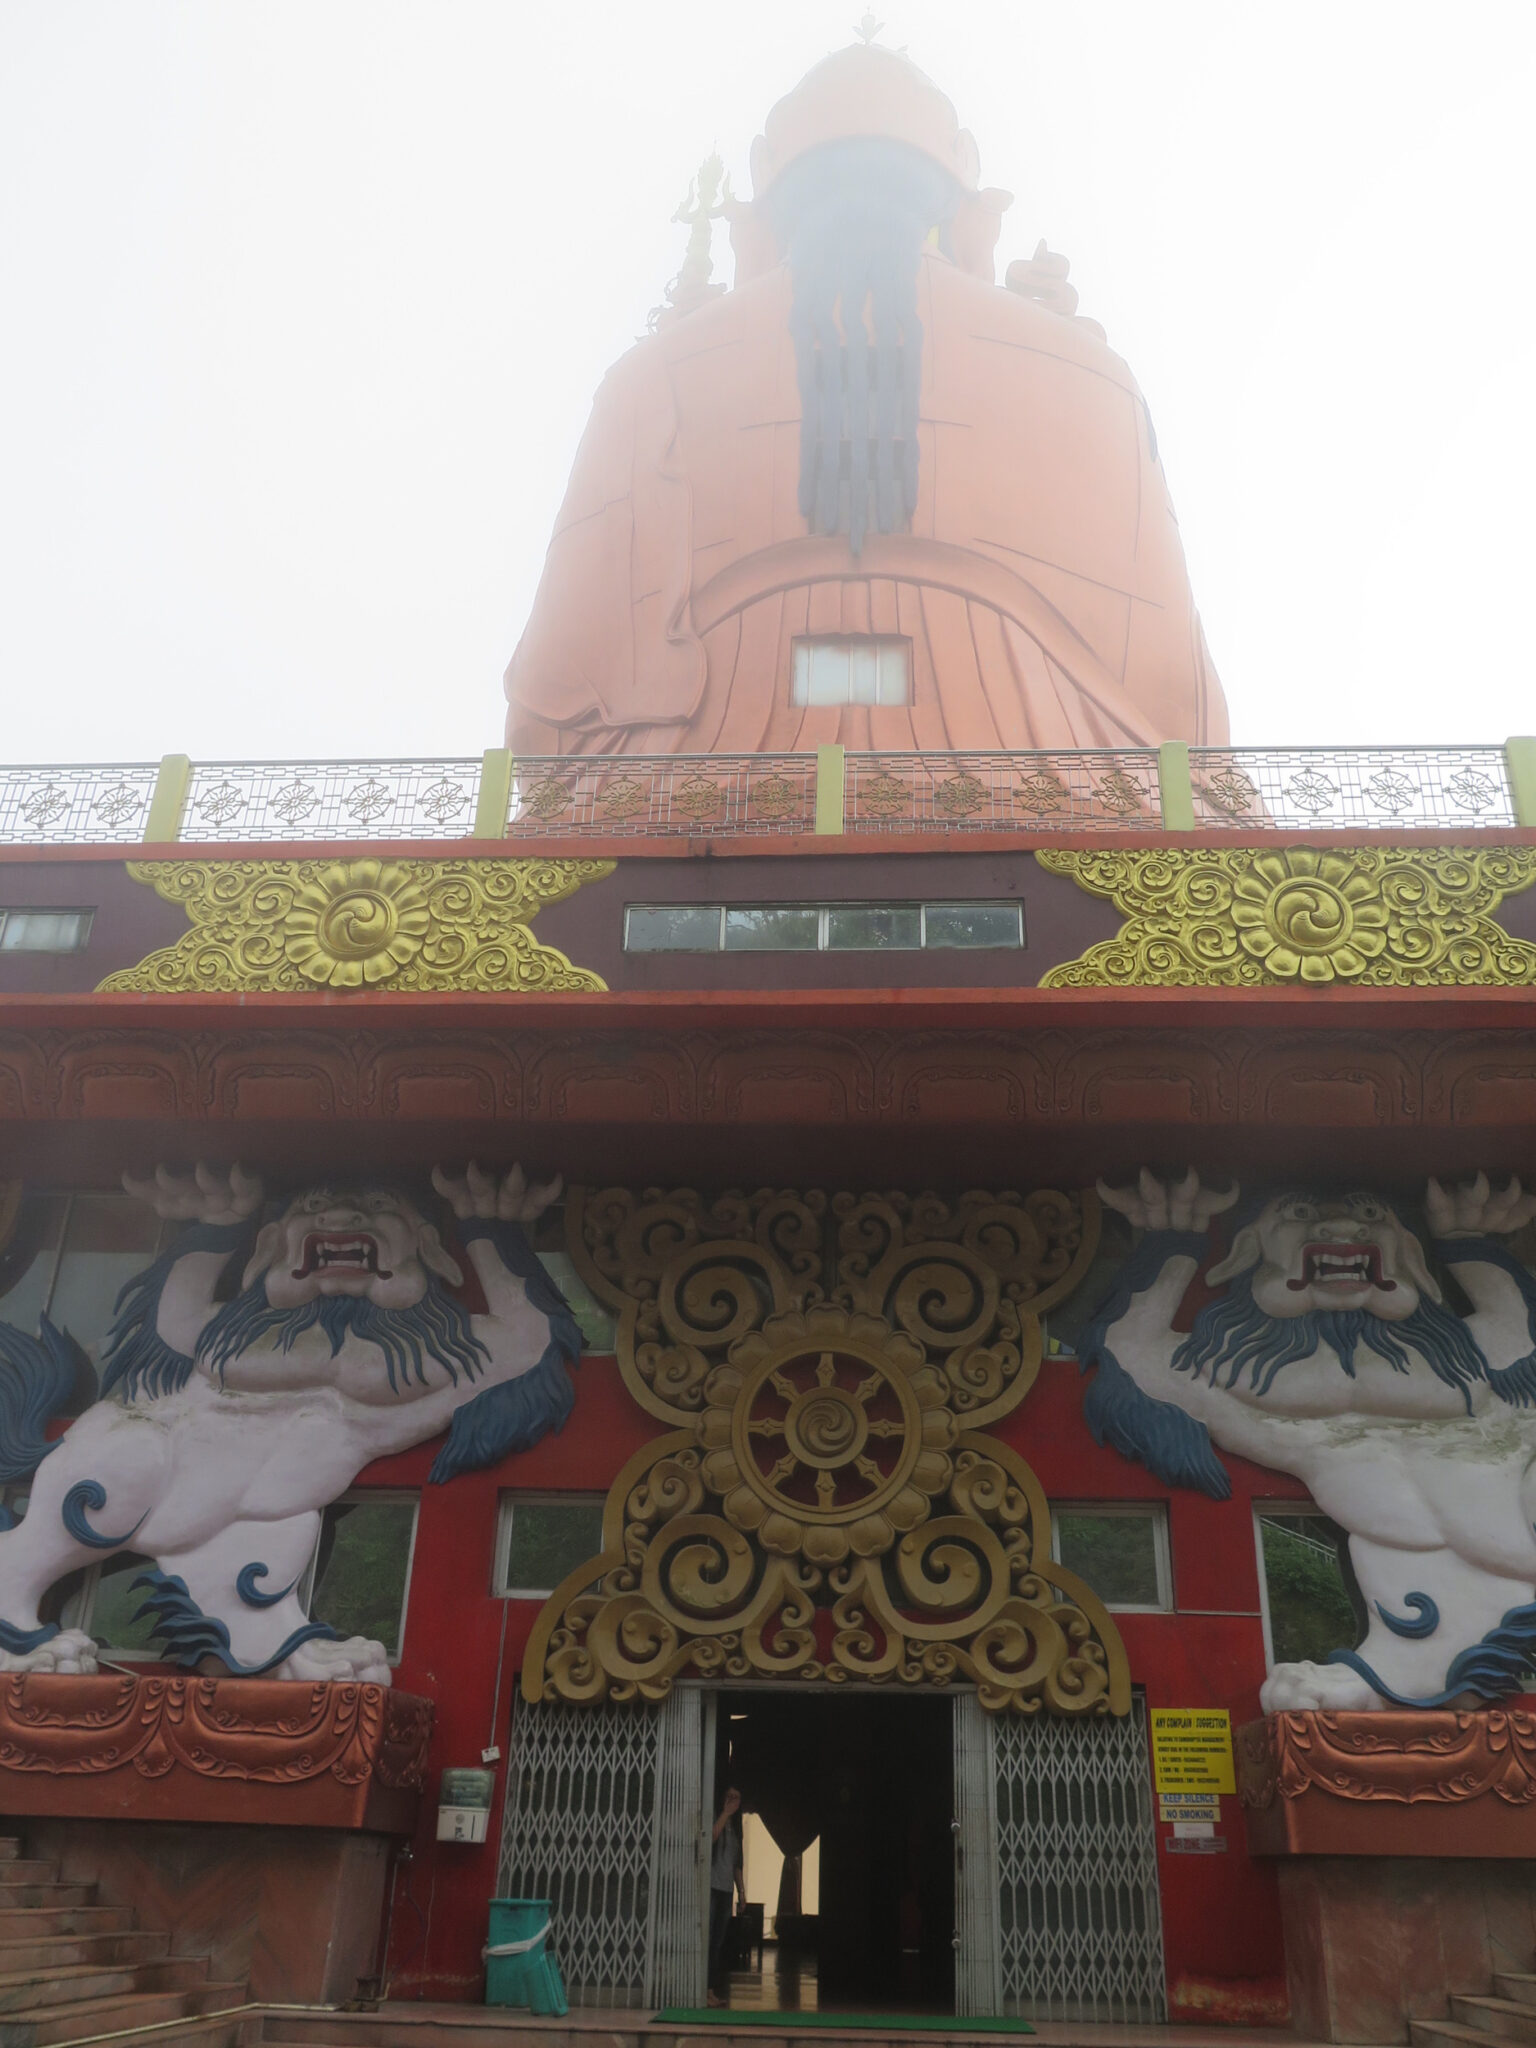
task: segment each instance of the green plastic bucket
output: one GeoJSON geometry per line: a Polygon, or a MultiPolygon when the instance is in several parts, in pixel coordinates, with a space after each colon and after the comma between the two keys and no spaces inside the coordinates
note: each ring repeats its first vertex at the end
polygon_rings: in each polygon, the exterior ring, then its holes
{"type": "Polygon", "coordinates": [[[564,2016],[568,2010],[561,1974],[546,1949],[550,1926],[551,1902],[546,1899],[492,1899],[489,1903],[488,1937],[484,1952],[486,1967],[486,2005],[525,2007],[537,2014],[564,2016]]]}

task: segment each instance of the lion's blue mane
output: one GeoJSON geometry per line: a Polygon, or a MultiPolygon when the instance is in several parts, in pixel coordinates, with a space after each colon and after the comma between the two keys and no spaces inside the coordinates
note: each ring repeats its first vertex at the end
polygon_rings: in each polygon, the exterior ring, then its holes
{"type": "MultiPolygon", "coordinates": [[[[1534,1350],[1503,1369],[1492,1368],[1462,1317],[1423,1294],[1413,1315],[1391,1322],[1366,1312],[1312,1310],[1289,1320],[1269,1317],[1254,1302],[1251,1273],[1235,1277],[1223,1293],[1198,1311],[1189,1335],[1173,1354],[1172,1369],[1231,1389],[1246,1375],[1249,1388],[1263,1398],[1284,1367],[1329,1345],[1351,1378],[1360,1352],[1374,1354],[1398,1372],[1409,1373],[1416,1353],[1440,1381],[1458,1391],[1469,1414],[1472,1386],[1483,1382],[1511,1406],[1536,1405],[1536,1278],[1492,1238],[1440,1242],[1436,1248],[1447,1265],[1475,1259],[1499,1266],[1515,1280],[1527,1305],[1534,1350]]],[[[1170,1258],[1183,1255],[1202,1261],[1210,1249],[1204,1233],[1149,1230],[1123,1267],[1110,1296],[1082,1332],[1078,1348],[1080,1366],[1095,1371],[1084,1397],[1083,1416],[1096,1440],[1133,1459],[1170,1485],[1192,1488],[1219,1499],[1230,1496],[1230,1480],[1203,1423],[1136,1386],[1107,1341],[1137,1295],[1152,1286],[1170,1258]]]]}
{"type": "MultiPolygon", "coordinates": [[[[220,1373],[228,1361],[274,1332],[286,1352],[304,1331],[317,1326],[329,1340],[334,1357],[350,1333],[380,1347],[392,1392],[410,1384],[426,1385],[428,1363],[440,1364],[453,1384],[478,1377],[489,1360],[462,1304],[430,1273],[422,1299],[406,1310],[383,1310],[364,1298],[324,1296],[289,1310],[272,1307],[260,1278],[217,1311],[199,1338],[196,1359],[173,1349],[159,1336],[156,1321],[162,1289],[175,1261],[193,1251],[239,1252],[251,1235],[250,1226],[197,1224],[182,1232],[170,1248],[124,1286],[117,1299],[115,1320],[103,1354],[102,1394],[127,1399],[173,1393],[185,1385],[199,1361],[220,1373]]],[[[465,1244],[487,1237],[510,1272],[523,1281],[531,1304],[549,1321],[549,1341],[534,1367],[513,1379],[486,1387],[457,1410],[429,1476],[435,1484],[499,1461],[563,1427],[575,1403],[568,1367],[578,1364],[584,1342],[569,1305],[534,1253],[520,1225],[497,1219],[473,1219],[459,1226],[465,1244]]]]}

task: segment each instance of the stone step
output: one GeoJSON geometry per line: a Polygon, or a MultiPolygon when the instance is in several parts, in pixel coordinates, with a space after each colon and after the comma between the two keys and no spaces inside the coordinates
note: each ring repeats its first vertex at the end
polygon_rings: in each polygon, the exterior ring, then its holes
{"type": "Polygon", "coordinates": [[[245,2002],[245,1986],[237,1984],[219,1984],[94,1998],[60,2006],[44,2006],[0,2014],[0,2048],[55,2048],[112,2034],[132,2033],[143,2039],[142,2029],[189,2017],[209,2018],[233,2010],[245,2002]]]}
{"type": "Polygon", "coordinates": [[[1487,2048],[1488,2035],[1484,2029],[1447,2019],[1422,2020],[1413,2018],[1409,2023],[1411,2041],[1415,2048],[1487,2048]]]}
{"type": "Polygon", "coordinates": [[[20,1857],[22,1845],[19,1837],[0,1837],[0,1864],[20,1857]]]}
{"type": "Polygon", "coordinates": [[[1536,2013],[1528,2006],[1518,2001],[1486,1995],[1452,1994],[1449,2000],[1452,2019],[1501,2038],[1536,2045],[1536,2013]]]}
{"type": "Polygon", "coordinates": [[[133,1917],[132,1908],[89,1905],[41,1908],[0,1909],[0,1941],[31,1940],[63,1935],[104,1933],[132,1929],[133,1917]]]}
{"type": "Polygon", "coordinates": [[[0,1889],[19,1884],[52,1884],[60,1882],[58,1860],[25,1859],[13,1858],[0,1865],[0,1889]]]}
{"type": "Polygon", "coordinates": [[[134,1993],[200,1989],[207,1981],[209,1964],[206,1958],[161,1958],[138,1963],[72,1966],[0,1976],[0,2014],[52,2005],[73,2004],[134,1993]]]}
{"type": "Polygon", "coordinates": [[[1536,1974],[1508,1972],[1496,1972],[1494,1981],[1495,1991],[1503,1998],[1527,2005],[1536,2006],[1536,1974]]]}
{"type": "Polygon", "coordinates": [[[148,1962],[169,1955],[170,1937],[165,1931],[128,1929],[26,1939],[0,1940],[0,1974],[47,1970],[74,1964],[100,1965],[148,1962]]]}
{"type": "Polygon", "coordinates": [[[62,2048],[121,2048],[257,2048],[261,2040],[259,2008],[239,2005],[154,2023],[142,2029],[131,2027],[116,2031],[88,2034],[58,2045],[62,2048]]]}
{"type": "Polygon", "coordinates": [[[0,1911],[39,1907],[87,1906],[94,1903],[97,1889],[94,1883],[65,1883],[44,1881],[21,1883],[0,1882],[0,1911]]]}

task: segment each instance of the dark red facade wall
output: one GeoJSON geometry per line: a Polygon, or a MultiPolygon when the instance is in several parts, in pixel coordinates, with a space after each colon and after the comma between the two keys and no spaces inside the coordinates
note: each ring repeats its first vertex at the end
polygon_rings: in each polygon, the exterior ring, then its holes
{"type": "MultiPolygon", "coordinates": [[[[498,1495],[503,1488],[605,1492],[624,1462],[660,1429],[628,1397],[612,1359],[586,1359],[579,1369],[577,1409],[563,1434],[491,1470],[436,1487],[424,1483],[435,1445],[369,1467],[358,1484],[423,1488],[399,1686],[435,1700],[437,1712],[428,1800],[412,1859],[397,1868],[389,1953],[394,1997],[473,2000],[480,1997],[487,1900],[494,1894],[510,1714],[517,1673],[539,1603],[496,1601],[490,1591],[498,1495]],[[434,1840],[437,1773],[444,1766],[474,1764],[492,1739],[502,1748],[489,1840],[483,1848],[440,1846],[434,1840]]],[[[1232,1459],[1233,1497],[1222,1504],[1168,1490],[1139,1467],[1094,1444],[1080,1418],[1080,1377],[1071,1362],[1049,1360],[1023,1406],[996,1432],[1030,1463],[1055,1500],[1165,1499],[1168,1507],[1177,1613],[1117,1616],[1134,1676],[1151,1707],[1226,1706],[1235,1726],[1256,1716],[1264,1666],[1252,1505],[1256,1499],[1304,1498],[1295,1482],[1232,1459]]],[[[1248,1859],[1236,1799],[1223,1801],[1224,1855],[1168,1854],[1169,1828],[1157,1827],[1171,2017],[1225,2023],[1283,2018],[1283,1964],[1274,1874],[1248,1859]]]]}

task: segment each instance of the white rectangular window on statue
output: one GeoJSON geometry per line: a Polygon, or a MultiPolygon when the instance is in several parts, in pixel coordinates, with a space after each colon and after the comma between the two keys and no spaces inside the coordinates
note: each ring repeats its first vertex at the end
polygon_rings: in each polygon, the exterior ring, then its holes
{"type": "Polygon", "coordinates": [[[868,706],[899,706],[911,701],[911,644],[904,639],[843,636],[795,640],[793,647],[793,704],[807,707],[868,706]]]}

